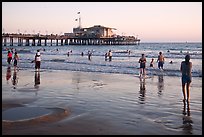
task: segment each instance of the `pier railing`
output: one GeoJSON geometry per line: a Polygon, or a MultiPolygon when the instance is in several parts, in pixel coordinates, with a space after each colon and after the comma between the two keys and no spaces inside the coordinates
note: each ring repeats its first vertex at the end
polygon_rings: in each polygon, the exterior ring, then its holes
{"type": "Polygon", "coordinates": [[[12,34],[7,33],[3,33],[2,36],[2,45],[5,46],[13,46],[15,42],[19,46],[47,46],[49,40],[49,45],[51,46],[55,44],[56,46],[61,45],[136,45],[140,44],[140,39],[135,38],[130,36],[126,36],[108,37],[96,37],[78,36],[74,36],[60,35],[56,35],[50,34],[52,35],[31,34],[24,34],[18,33],[20,34],[10,33],[12,34]]]}

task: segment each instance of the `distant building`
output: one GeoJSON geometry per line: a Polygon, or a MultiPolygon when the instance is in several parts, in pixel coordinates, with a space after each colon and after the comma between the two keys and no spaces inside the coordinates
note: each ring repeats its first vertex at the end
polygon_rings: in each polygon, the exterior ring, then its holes
{"type": "Polygon", "coordinates": [[[95,25],[92,27],[87,28],[83,28],[77,27],[78,28],[73,28],[73,32],[75,36],[88,37],[103,38],[109,38],[114,36],[115,34],[114,35],[113,30],[117,30],[114,28],[106,27],[99,25],[95,25]]]}

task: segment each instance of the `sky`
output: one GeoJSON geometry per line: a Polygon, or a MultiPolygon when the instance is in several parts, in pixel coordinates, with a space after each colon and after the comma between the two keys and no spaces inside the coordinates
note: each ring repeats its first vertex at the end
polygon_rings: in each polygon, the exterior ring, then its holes
{"type": "Polygon", "coordinates": [[[117,28],[113,32],[118,35],[134,36],[140,38],[142,43],[143,42],[202,42],[202,2],[2,2],[2,32],[7,33],[27,33],[31,34],[35,33],[48,34],[61,34],[73,32],[73,28],[79,26],[79,22],[74,20],[80,17],[81,19],[81,27],[91,27],[95,25],[101,25],[106,27],[117,28]]]}

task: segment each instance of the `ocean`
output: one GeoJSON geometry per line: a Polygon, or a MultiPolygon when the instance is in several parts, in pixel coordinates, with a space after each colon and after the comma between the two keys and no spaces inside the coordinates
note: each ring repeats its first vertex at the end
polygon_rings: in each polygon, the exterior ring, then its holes
{"type": "Polygon", "coordinates": [[[144,53],[147,59],[146,67],[147,75],[156,75],[160,74],[160,70],[157,69],[157,62],[156,62],[158,54],[161,50],[165,58],[164,71],[161,75],[176,76],[181,76],[180,69],[180,64],[184,59],[187,53],[191,55],[191,62],[193,63],[192,74],[193,77],[202,77],[202,43],[142,43],[139,45],[118,45],[114,46],[110,45],[90,45],[86,46],[82,45],[75,45],[53,46],[22,46],[24,47],[15,46],[11,47],[7,46],[2,48],[2,65],[7,67],[7,49],[10,48],[16,49],[19,55],[20,60],[18,66],[21,68],[34,68],[34,64],[30,62],[34,59],[37,49],[41,50],[41,55],[42,60],[41,65],[41,69],[62,70],[80,71],[89,72],[115,73],[122,74],[139,74],[139,65],[138,61],[142,53],[144,53]],[[109,51],[110,49],[113,53],[112,61],[105,61],[105,57],[104,54],[109,51]],[[154,68],[150,68],[149,65],[152,58],[154,58],[154,68]],[[92,52],[91,60],[89,60],[87,55],[88,51],[92,52]],[[67,56],[67,52],[70,52],[69,57],[67,56]],[[128,54],[127,50],[130,50],[130,54],[128,54]],[[83,51],[84,56],[80,56],[83,51]],[[173,62],[172,64],[168,63],[171,61],[173,62]]]}

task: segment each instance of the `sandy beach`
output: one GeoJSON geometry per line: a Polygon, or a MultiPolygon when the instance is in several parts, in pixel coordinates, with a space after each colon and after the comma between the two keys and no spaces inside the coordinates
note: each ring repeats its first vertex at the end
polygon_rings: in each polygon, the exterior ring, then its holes
{"type": "MultiPolygon", "coordinates": [[[[31,119],[11,120],[2,119],[2,134],[5,135],[88,135],[202,135],[202,78],[198,77],[194,78],[191,87],[190,100],[189,104],[182,102],[183,96],[181,90],[181,84],[180,77],[168,76],[152,76],[144,80],[140,80],[137,75],[121,74],[116,74],[89,72],[80,72],[74,71],[42,69],[39,73],[32,69],[21,68],[17,71],[12,68],[9,71],[6,66],[2,66],[2,111],[3,117],[11,109],[23,107],[25,109],[42,108],[42,112],[46,109],[58,109],[65,110],[58,114],[48,111],[49,116],[39,118],[38,116],[31,119]]],[[[17,118],[15,111],[10,118],[17,118]]]]}

